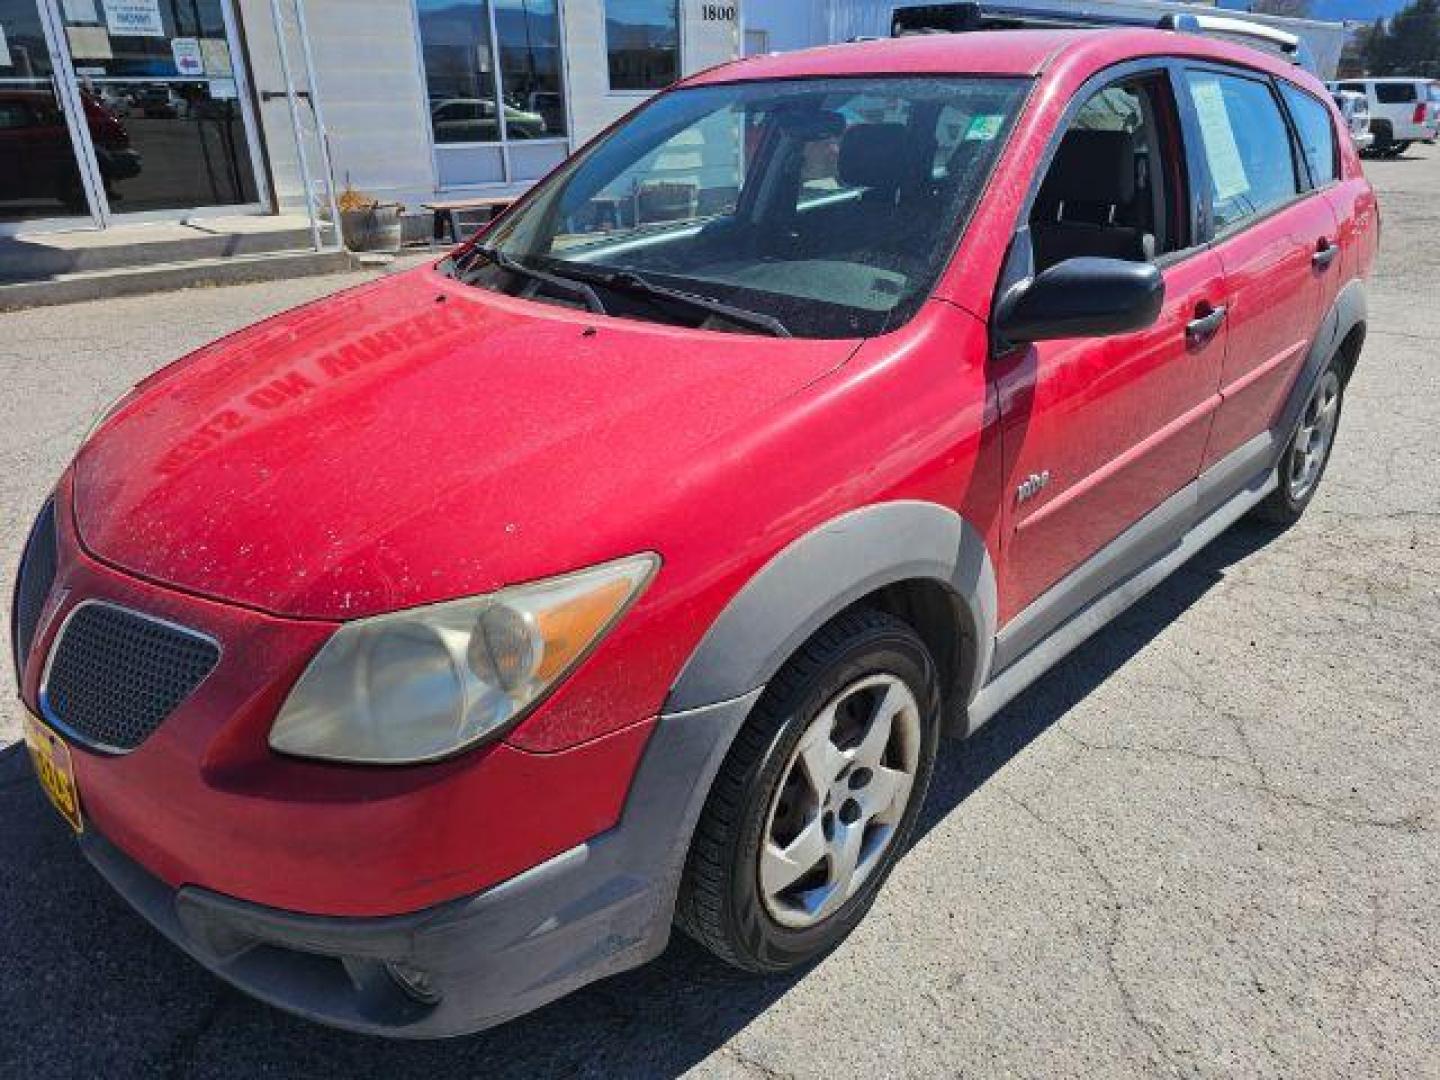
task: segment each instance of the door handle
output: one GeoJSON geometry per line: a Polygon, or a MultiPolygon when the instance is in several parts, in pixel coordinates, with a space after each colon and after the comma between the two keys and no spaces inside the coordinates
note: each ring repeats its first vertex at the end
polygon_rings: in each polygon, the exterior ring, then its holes
{"type": "Polygon", "coordinates": [[[1339,253],[1339,245],[1323,237],[1317,244],[1316,250],[1312,256],[1312,264],[1315,268],[1323,270],[1329,266],[1339,253]]]}
{"type": "Polygon", "coordinates": [[[1227,304],[1213,305],[1203,302],[1196,309],[1197,317],[1188,322],[1186,328],[1187,342],[1194,346],[1204,345],[1219,329],[1227,316],[1227,304]]]}

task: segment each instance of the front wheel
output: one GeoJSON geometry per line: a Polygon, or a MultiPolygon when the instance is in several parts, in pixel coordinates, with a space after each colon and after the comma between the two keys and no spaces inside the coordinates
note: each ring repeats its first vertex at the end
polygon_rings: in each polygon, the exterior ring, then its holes
{"type": "Polygon", "coordinates": [[[745,970],[766,973],[792,971],[838,946],[864,915],[909,839],[933,770],[940,725],[939,691],[934,664],[922,640],[907,623],[878,610],[856,609],[838,616],[811,639],[773,679],[738,735],[712,787],[689,854],[677,906],[677,924],[721,959],[745,970]]]}
{"type": "Polygon", "coordinates": [[[1341,416],[1344,389],[1337,363],[1333,362],[1319,380],[1303,410],[1300,423],[1278,466],[1277,487],[1254,511],[1257,518],[1276,524],[1289,525],[1298,520],[1312,499],[1327,466],[1341,416]]]}

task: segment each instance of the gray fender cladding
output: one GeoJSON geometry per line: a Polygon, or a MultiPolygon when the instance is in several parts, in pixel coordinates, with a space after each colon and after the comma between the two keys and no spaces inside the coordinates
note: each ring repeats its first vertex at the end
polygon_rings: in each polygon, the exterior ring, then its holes
{"type": "Polygon", "coordinates": [[[844,608],[877,589],[909,579],[927,579],[941,583],[959,597],[972,625],[963,628],[977,648],[974,685],[984,678],[993,645],[997,603],[993,564],[980,534],[954,510],[931,502],[896,501],[870,505],[845,513],[813,529],[784,548],[733,597],[686,662],[666,702],[666,712],[677,712],[739,697],[765,684],[802,643],[844,608]]]}
{"type": "Polygon", "coordinates": [[[1367,317],[1367,302],[1363,281],[1355,278],[1341,288],[1322,320],[1299,373],[1273,429],[1277,437],[1273,463],[1277,463],[1300,419],[1302,411],[1320,377],[1330,364],[1337,351],[1355,327],[1365,325],[1367,317]]]}

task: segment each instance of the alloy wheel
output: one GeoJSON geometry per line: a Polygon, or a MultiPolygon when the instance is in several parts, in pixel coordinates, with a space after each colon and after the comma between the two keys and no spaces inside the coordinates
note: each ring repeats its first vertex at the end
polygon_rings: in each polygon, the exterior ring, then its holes
{"type": "Polygon", "coordinates": [[[759,854],[759,891],[769,915],[783,926],[798,929],[814,926],[837,912],[881,865],[909,804],[920,760],[921,724],[919,703],[905,682],[892,674],[864,677],[845,688],[817,713],[791,755],[768,814],[759,854]]]}
{"type": "Polygon", "coordinates": [[[1296,503],[1303,502],[1318,481],[1328,456],[1338,423],[1341,388],[1338,375],[1333,369],[1324,373],[1306,408],[1293,442],[1286,474],[1289,496],[1296,503]]]}

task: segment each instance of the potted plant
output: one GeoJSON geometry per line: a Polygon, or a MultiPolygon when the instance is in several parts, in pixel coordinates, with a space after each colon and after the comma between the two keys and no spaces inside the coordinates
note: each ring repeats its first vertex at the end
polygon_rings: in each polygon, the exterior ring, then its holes
{"type": "Polygon", "coordinates": [[[382,202],[354,188],[348,181],[337,201],[342,237],[347,248],[356,252],[395,252],[399,250],[402,236],[400,215],[401,204],[392,202],[382,202]]]}

